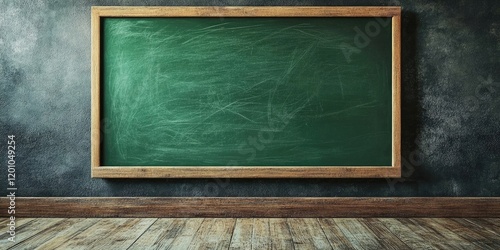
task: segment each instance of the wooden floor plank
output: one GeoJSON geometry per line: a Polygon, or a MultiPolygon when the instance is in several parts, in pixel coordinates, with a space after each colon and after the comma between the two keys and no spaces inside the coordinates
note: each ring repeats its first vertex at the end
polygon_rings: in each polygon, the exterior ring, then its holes
{"type": "Polygon", "coordinates": [[[436,219],[435,217],[434,221],[439,224],[458,235],[464,239],[470,242],[476,246],[482,249],[492,249],[490,250],[500,249],[500,245],[495,244],[495,243],[486,237],[475,231],[472,228],[464,226],[456,221],[452,219],[448,219],[442,218],[436,219]]]}
{"type": "Polygon", "coordinates": [[[210,230],[206,235],[203,243],[201,248],[208,249],[228,249],[230,245],[232,235],[236,219],[232,218],[216,218],[214,221],[212,226],[210,230]]]}
{"type": "Polygon", "coordinates": [[[412,249],[422,249],[433,250],[438,249],[431,245],[419,235],[414,232],[407,226],[396,219],[388,218],[379,218],[375,219],[384,226],[393,234],[397,237],[408,246],[412,249]]]}
{"type": "Polygon", "coordinates": [[[339,228],[346,237],[354,247],[356,249],[383,249],[382,245],[378,241],[378,240],[373,234],[373,233],[368,230],[364,224],[360,223],[357,219],[351,218],[343,218],[341,219],[333,219],[335,223],[339,226],[339,228]]]}
{"type": "Polygon", "coordinates": [[[500,249],[500,220],[485,218],[456,218],[452,219],[430,218],[401,218],[397,219],[383,218],[340,219],[324,218],[261,218],[257,219],[247,218],[240,219],[226,218],[170,218],[160,219],[150,218],[138,219],[130,218],[82,219],[70,219],[25,218],[16,220],[16,244],[8,244],[5,231],[0,242],[0,249],[79,249],[222,249],[427,249],[500,249]]]}
{"type": "Polygon", "coordinates": [[[97,249],[109,249],[113,248],[118,249],[125,249],[131,246],[140,236],[144,234],[147,229],[158,219],[154,218],[131,218],[111,232],[111,236],[102,239],[96,243],[97,249]]]}
{"type": "Polygon", "coordinates": [[[500,218],[484,218],[482,219],[487,219],[491,221],[495,224],[499,226],[500,226],[500,218]]]}
{"type": "MultiPolygon", "coordinates": [[[[500,235],[496,232],[489,228],[483,227],[480,223],[471,221],[470,219],[460,218],[454,218],[456,219],[451,219],[461,225],[462,227],[469,228],[475,232],[475,233],[479,234],[495,244],[496,245],[500,246],[500,235]]],[[[500,247],[497,247],[497,249],[500,249],[500,247]]]]}
{"type": "Polygon", "coordinates": [[[500,230],[498,230],[491,225],[491,224],[486,222],[485,220],[481,220],[476,218],[471,218],[469,219],[464,219],[464,220],[467,224],[471,224],[476,226],[476,227],[480,228],[479,232],[484,235],[488,235],[488,237],[495,238],[499,238],[500,236],[500,230]]]}
{"type": "MultiPolygon", "coordinates": [[[[29,223],[31,223],[35,220],[32,218],[19,218],[15,220],[14,219],[15,225],[15,229],[16,233],[26,228],[29,223]]],[[[12,236],[6,231],[10,230],[10,226],[6,224],[10,223],[10,219],[3,224],[1,225],[4,225],[5,230],[0,231],[0,239],[4,239],[9,240],[7,239],[12,236]]],[[[8,244],[12,245],[15,243],[10,243],[8,244]]]]}
{"type": "Polygon", "coordinates": [[[293,239],[288,226],[285,219],[281,218],[270,218],[269,221],[269,235],[271,243],[271,249],[275,250],[282,249],[294,249],[293,239]]]}
{"type": "Polygon", "coordinates": [[[234,250],[251,249],[252,247],[252,239],[254,220],[253,218],[238,218],[236,221],[233,232],[232,238],[230,244],[230,249],[234,250]]]}
{"type": "Polygon", "coordinates": [[[236,219],[230,218],[208,218],[204,219],[200,227],[194,236],[192,241],[188,249],[228,249],[230,243],[233,230],[236,219]]]}
{"type": "Polygon", "coordinates": [[[436,222],[436,220],[432,218],[419,218],[417,219],[410,219],[425,226],[425,228],[435,231],[436,235],[441,238],[441,240],[446,242],[450,245],[456,249],[472,249],[476,247],[470,242],[466,240],[444,226],[436,222]]]}
{"type": "MultiPolygon", "coordinates": [[[[443,239],[437,232],[430,228],[426,227],[426,225],[415,220],[410,218],[398,218],[399,221],[421,237],[424,242],[427,242],[433,246],[439,249],[457,249],[452,242],[448,242],[443,239]]],[[[460,249],[462,248],[457,248],[460,249]]]]}
{"type": "Polygon", "coordinates": [[[18,221],[20,225],[16,227],[15,234],[15,242],[8,241],[9,234],[5,233],[5,236],[0,239],[0,246],[4,246],[11,247],[40,233],[46,228],[65,220],[60,218],[42,218],[40,219],[36,219],[27,221],[21,220],[18,221]]]}
{"type": "Polygon", "coordinates": [[[469,219],[471,220],[481,222],[484,226],[489,228],[496,232],[498,232],[500,235],[500,223],[497,223],[495,219],[493,218],[472,218],[474,219],[469,219]]]}
{"type": "Polygon", "coordinates": [[[87,228],[69,240],[62,243],[57,247],[64,249],[85,249],[89,246],[91,246],[94,242],[99,240],[110,235],[108,234],[120,225],[124,223],[128,219],[118,218],[108,218],[106,219],[98,219],[96,223],[87,228]]]}
{"type": "Polygon", "coordinates": [[[203,241],[205,237],[205,236],[210,230],[215,220],[214,218],[204,218],[200,226],[193,237],[191,242],[187,249],[201,249],[203,245],[203,241]]]}
{"type": "Polygon", "coordinates": [[[86,219],[80,218],[72,218],[70,219],[63,219],[54,224],[48,226],[44,226],[40,233],[38,233],[31,237],[23,241],[20,241],[15,244],[15,249],[34,249],[39,246],[56,237],[60,233],[65,231],[70,228],[74,225],[80,223],[86,219]]]}
{"type": "Polygon", "coordinates": [[[189,246],[192,241],[194,236],[200,227],[203,221],[203,218],[184,218],[184,220],[186,220],[184,225],[182,229],[177,236],[173,241],[170,246],[166,249],[180,250],[184,249],[188,249],[189,246]]]}
{"type": "Polygon", "coordinates": [[[333,219],[329,218],[320,218],[319,217],[318,222],[320,224],[321,228],[328,240],[333,249],[353,249],[354,247],[342,232],[339,228],[338,226],[333,219]]]}
{"type": "Polygon", "coordinates": [[[62,249],[104,249],[107,247],[109,250],[113,243],[113,247],[120,247],[125,249],[131,245],[156,219],[143,219],[145,220],[138,219],[116,218],[110,218],[108,219],[101,219],[95,224],[66,242],[59,246],[62,249]]]}
{"type": "Polygon", "coordinates": [[[261,249],[266,250],[264,249],[269,249],[271,248],[270,239],[269,235],[270,237],[269,219],[265,218],[256,218],[253,220],[252,241],[252,249],[258,250],[261,249]]]}
{"type": "Polygon", "coordinates": [[[320,230],[316,230],[321,228],[317,220],[313,218],[288,218],[286,220],[290,230],[294,244],[294,249],[332,249],[332,248],[325,234],[320,230]]]}
{"type": "Polygon", "coordinates": [[[172,218],[160,218],[153,223],[150,228],[135,241],[129,249],[131,250],[140,249],[165,249],[171,247],[172,243],[179,234],[187,220],[186,219],[172,218]]]}
{"type": "Polygon", "coordinates": [[[367,229],[373,232],[374,236],[378,239],[378,242],[382,245],[384,249],[392,249],[397,250],[410,249],[409,247],[388,229],[377,219],[371,219],[373,218],[366,219],[362,218],[357,220],[364,224],[367,229]]]}
{"type": "Polygon", "coordinates": [[[74,237],[100,221],[102,219],[96,218],[87,218],[83,220],[74,224],[68,228],[60,232],[44,243],[38,246],[36,249],[55,249],[61,245],[69,241],[74,237]]]}

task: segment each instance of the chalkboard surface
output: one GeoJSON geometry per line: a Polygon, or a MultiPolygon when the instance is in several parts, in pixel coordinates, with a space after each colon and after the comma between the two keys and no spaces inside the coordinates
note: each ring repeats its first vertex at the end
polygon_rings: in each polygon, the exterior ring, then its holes
{"type": "Polygon", "coordinates": [[[101,156],[101,166],[375,166],[391,166],[392,127],[391,84],[391,18],[261,18],[143,18],[106,17],[101,20],[101,118],[103,125],[101,156]],[[364,34],[366,25],[371,22],[382,23],[370,36],[364,34]],[[357,38],[358,46],[352,41],[357,38]]]}

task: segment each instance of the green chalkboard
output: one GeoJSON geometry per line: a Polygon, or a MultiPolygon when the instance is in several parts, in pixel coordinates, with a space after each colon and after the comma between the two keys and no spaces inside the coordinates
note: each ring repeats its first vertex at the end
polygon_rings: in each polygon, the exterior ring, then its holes
{"type": "Polygon", "coordinates": [[[391,166],[392,152],[391,59],[391,18],[321,18],[249,17],[199,18],[195,17],[159,18],[143,17],[139,18],[107,17],[101,19],[101,118],[103,122],[102,145],[100,152],[101,166],[378,166],[391,166]]]}

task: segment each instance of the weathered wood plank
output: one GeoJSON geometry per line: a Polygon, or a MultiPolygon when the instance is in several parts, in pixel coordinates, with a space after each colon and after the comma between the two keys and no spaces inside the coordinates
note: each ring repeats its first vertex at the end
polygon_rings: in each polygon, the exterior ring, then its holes
{"type": "Polygon", "coordinates": [[[63,219],[54,224],[47,226],[44,225],[42,230],[31,237],[22,241],[18,241],[15,245],[15,249],[34,249],[39,246],[56,237],[62,232],[66,231],[74,225],[79,223],[85,220],[84,218],[80,218],[76,219],[63,219]]]}
{"type": "MultiPolygon", "coordinates": [[[[90,227],[98,223],[102,219],[92,218],[88,218],[74,224],[65,230],[61,231],[50,239],[44,243],[39,245],[36,249],[55,249],[61,245],[73,239],[77,235],[78,235],[86,230],[90,227]]],[[[44,234],[44,232],[41,233],[44,234]]]]}
{"type": "Polygon", "coordinates": [[[500,226],[500,218],[486,218],[495,224],[499,226],[500,226]]]}
{"type": "Polygon", "coordinates": [[[469,223],[475,225],[481,228],[481,233],[490,235],[490,237],[496,238],[500,237],[500,230],[494,227],[489,223],[487,221],[476,218],[472,219],[464,219],[469,223]]]}
{"type": "Polygon", "coordinates": [[[458,235],[467,241],[482,249],[500,249],[500,245],[498,245],[493,242],[479,233],[475,231],[470,227],[466,227],[452,219],[446,219],[440,218],[442,219],[432,219],[437,223],[441,225],[454,233],[458,235]]]}
{"type": "Polygon", "coordinates": [[[198,230],[202,224],[203,220],[202,218],[191,218],[189,219],[183,219],[186,220],[186,221],[181,231],[180,232],[167,249],[171,249],[175,250],[179,249],[187,249],[189,246],[195,234],[198,230]]]}
{"type": "Polygon", "coordinates": [[[165,249],[171,247],[173,241],[177,238],[184,226],[186,219],[181,219],[177,218],[173,219],[164,218],[156,220],[153,225],[142,235],[137,239],[129,249],[165,249]]]}
{"type": "Polygon", "coordinates": [[[209,233],[212,227],[215,222],[215,218],[204,218],[200,226],[194,235],[190,244],[187,249],[202,249],[202,248],[204,244],[205,235],[209,233]]]}
{"type": "Polygon", "coordinates": [[[228,249],[231,239],[231,237],[236,219],[222,218],[213,218],[209,219],[204,219],[200,227],[194,236],[191,243],[187,249],[228,249]]]}
{"type": "Polygon", "coordinates": [[[59,248],[66,249],[110,249],[112,245],[115,247],[127,248],[153,223],[155,219],[129,219],[115,218],[113,219],[104,219],[100,220],[95,224],[63,244],[59,246],[59,248]]]}
{"type": "Polygon", "coordinates": [[[232,218],[216,218],[214,221],[210,230],[205,236],[204,242],[202,245],[204,249],[228,249],[231,241],[231,238],[236,220],[232,218]]]}
{"type": "Polygon", "coordinates": [[[306,218],[290,218],[286,220],[290,230],[294,244],[294,249],[332,249],[332,248],[328,240],[322,230],[317,230],[321,228],[316,219],[306,218]]]}
{"type": "Polygon", "coordinates": [[[158,219],[135,218],[137,219],[129,219],[112,231],[110,233],[106,238],[102,238],[94,244],[96,249],[126,249],[154,223],[158,219]]]}
{"type": "Polygon", "coordinates": [[[383,225],[393,234],[397,237],[412,249],[424,249],[433,250],[438,249],[427,242],[424,238],[417,234],[411,229],[396,219],[388,218],[381,218],[375,220],[383,225]]]}
{"type": "Polygon", "coordinates": [[[37,219],[31,220],[25,222],[19,218],[18,225],[15,231],[15,242],[12,242],[7,239],[11,236],[7,233],[4,233],[0,239],[0,246],[4,246],[9,247],[15,246],[16,244],[32,237],[43,231],[44,229],[60,222],[65,219],[45,218],[41,219],[37,219]]]}
{"type": "MultiPolygon", "coordinates": [[[[34,218],[19,218],[14,220],[15,224],[16,232],[20,230],[23,230],[27,225],[28,224],[33,222],[34,218]]],[[[10,230],[10,226],[6,224],[10,223],[10,220],[8,220],[1,225],[5,225],[5,231],[1,231],[0,234],[0,239],[6,239],[11,236],[10,235],[7,231],[10,230]]]]}
{"type": "Polygon", "coordinates": [[[433,230],[436,234],[441,240],[446,242],[450,245],[455,249],[471,249],[475,247],[471,242],[467,241],[458,235],[454,232],[448,229],[442,225],[438,223],[433,219],[429,218],[421,218],[419,219],[411,219],[413,222],[418,223],[425,227],[425,228],[429,230],[433,230]]]}
{"type": "Polygon", "coordinates": [[[270,239],[271,249],[275,250],[282,249],[294,249],[293,239],[289,228],[287,222],[286,224],[286,219],[276,218],[270,218],[269,221],[269,235],[270,239]]]}
{"type": "Polygon", "coordinates": [[[7,248],[18,249],[128,249],[199,249],[500,249],[500,233],[497,229],[496,220],[484,219],[433,219],[429,218],[397,219],[378,218],[360,219],[342,219],[324,218],[316,219],[300,218],[282,219],[278,218],[268,219],[223,219],[217,218],[203,219],[199,218],[191,219],[125,219],[121,218],[107,219],[31,219],[27,218],[17,220],[16,238],[17,242],[13,245],[6,242],[5,233],[0,243],[7,248]]]}
{"type": "Polygon", "coordinates": [[[252,242],[252,249],[270,249],[271,246],[270,241],[270,237],[269,219],[261,218],[257,218],[253,220],[252,242]]]}
{"type": "Polygon", "coordinates": [[[358,219],[360,223],[364,224],[369,231],[373,232],[373,235],[377,238],[379,243],[383,246],[384,249],[393,249],[395,250],[410,249],[409,247],[388,229],[379,221],[376,219],[358,219]]]}
{"type": "Polygon", "coordinates": [[[373,234],[365,225],[360,223],[357,219],[349,218],[343,219],[333,219],[339,228],[346,237],[354,247],[356,249],[383,249],[382,245],[380,244],[378,240],[373,234]]]}
{"type": "Polygon", "coordinates": [[[319,218],[318,221],[320,225],[322,230],[330,243],[333,249],[353,249],[354,247],[342,232],[339,228],[339,227],[332,218],[319,218]]]}
{"type": "Polygon", "coordinates": [[[457,249],[449,242],[444,241],[440,235],[436,232],[433,230],[429,228],[424,224],[420,223],[419,222],[409,218],[400,218],[399,221],[421,237],[426,242],[439,249],[457,249]]]}
{"type": "Polygon", "coordinates": [[[230,245],[230,249],[251,249],[252,245],[253,221],[255,220],[252,218],[238,218],[236,221],[230,245]]]}
{"type": "MultiPolygon", "coordinates": [[[[259,217],[274,218],[293,217],[297,218],[340,217],[354,218],[367,217],[381,217],[385,218],[402,217],[500,217],[500,198],[496,197],[489,198],[451,197],[419,197],[403,198],[399,197],[383,198],[337,197],[328,198],[312,197],[192,197],[185,198],[173,197],[19,197],[18,202],[20,209],[16,211],[20,217],[56,217],[60,218],[75,217],[125,217],[138,218],[175,217],[179,218],[196,217],[207,217],[252,218],[259,217]]],[[[0,207],[5,207],[9,200],[0,196],[0,207]]]]}
{"type": "Polygon", "coordinates": [[[500,233],[500,223],[497,223],[494,218],[479,218],[475,219],[471,219],[474,221],[478,221],[481,222],[486,226],[494,230],[495,231],[500,233]]]}

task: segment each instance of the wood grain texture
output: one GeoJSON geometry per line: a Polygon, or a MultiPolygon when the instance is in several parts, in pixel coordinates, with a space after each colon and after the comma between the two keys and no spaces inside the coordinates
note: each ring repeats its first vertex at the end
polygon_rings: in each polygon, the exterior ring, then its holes
{"type": "Polygon", "coordinates": [[[65,219],[55,218],[44,218],[42,219],[30,220],[17,227],[16,226],[15,242],[10,241],[8,240],[9,234],[5,233],[5,236],[0,239],[0,245],[3,246],[11,247],[15,245],[20,242],[30,238],[42,231],[46,228],[51,228],[52,226],[56,226],[61,223],[65,219]]]}
{"type": "Polygon", "coordinates": [[[377,240],[383,247],[383,249],[396,249],[394,250],[411,249],[402,241],[396,237],[386,237],[392,234],[390,230],[385,226],[372,218],[367,219],[358,219],[359,222],[364,225],[367,230],[373,232],[373,234],[377,240]]]}
{"type": "Polygon", "coordinates": [[[265,218],[254,218],[253,221],[252,240],[251,238],[252,244],[252,248],[255,249],[270,249],[270,237],[269,239],[270,232],[269,223],[269,219],[265,218]]]}
{"type": "Polygon", "coordinates": [[[13,249],[212,249],[498,249],[500,235],[485,231],[500,225],[493,219],[477,219],[482,223],[487,223],[488,227],[477,226],[468,219],[431,219],[413,218],[406,220],[390,218],[379,219],[375,218],[365,219],[300,218],[286,219],[282,218],[262,219],[246,218],[237,220],[241,223],[234,223],[237,219],[215,218],[206,219],[194,218],[162,219],[154,218],[133,219],[113,218],[75,218],[58,219],[37,218],[33,219],[20,219],[25,222],[20,233],[24,236],[18,239],[15,244],[1,245],[13,249]],[[238,228],[246,231],[235,238],[238,228]],[[483,236],[483,232],[488,232],[489,236],[483,236]],[[447,226],[452,224],[453,231],[447,226]],[[277,243],[278,238],[284,245],[277,243]]]}
{"type": "Polygon", "coordinates": [[[456,234],[457,233],[436,222],[436,220],[429,218],[423,218],[418,220],[417,221],[413,219],[412,218],[413,222],[420,223],[422,222],[425,223],[426,227],[437,232],[436,235],[437,235],[443,240],[450,243],[454,248],[455,249],[472,249],[476,247],[473,243],[456,234]]]}
{"type": "Polygon", "coordinates": [[[232,250],[241,249],[251,249],[252,245],[253,225],[254,219],[252,218],[238,218],[236,221],[234,228],[230,245],[229,249],[234,249],[232,250]]]}
{"type": "Polygon", "coordinates": [[[58,247],[62,249],[79,249],[83,248],[88,249],[126,249],[150,227],[156,220],[155,218],[142,219],[134,218],[125,219],[122,218],[118,219],[105,219],[100,221],[71,239],[58,247]]]}
{"type": "Polygon", "coordinates": [[[342,232],[339,228],[339,227],[335,222],[335,221],[330,218],[317,218],[319,224],[321,228],[328,240],[330,244],[333,249],[354,249],[354,247],[344,234],[342,232]]]}
{"type": "Polygon", "coordinates": [[[400,14],[400,7],[387,6],[367,7],[368,6],[345,7],[320,6],[300,7],[275,6],[273,7],[258,7],[244,6],[218,7],[214,6],[208,7],[190,7],[186,6],[178,7],[132,7],[110,6],[95,6],[91,8],[93,12],[101,16],[110,17],[201,17],[250,17],[254,16],[269,17],[310,17],[308,16],[323,17],[335,16],[342,17],[389,17],[400,14]]]}
{"type": "Polygon", "coordinates": [[[281,219],[271,218],[269,221],[269,227],[270,249],[293,249],[293,241],[292,236],[290,232],[290,229],[285,219],[281,219]]]}
{"type": "MultiPolygon", "coordinates": [[[[42,245],[53,239],[54,235],[58,235],[58,233],[63,232],[66,234],[72,234],[66,229],[81,227],[81,223],[86,220],[83,218],[78,218],[76,219],[63,219],[54,224],[47,226],[43,229],[43,233],[37,233],[31,237],[27,240],[21,240],[18,244],[14,244],[16,249],[33,249],[42,245]]],[[[50,249],[49,247],[44,249],[50,249]]]]}
{"type": "Polygon", "coordinates": [[[435,223],[444,227],[448,230],[467,241],[474,245],[472,247],[477,247],[481,249],[499,249],[500,245],[489,239],[494,237],[485,237],[474,230],[470,227],[467,227],[462,225],[456,221],[452,220],[448,220],[432,219],[434,223],[435,223]]]}
{"type": "MultiPolygon", "coordinates": [[[[34,218],[16,218],[15,222],[16,232],[19,232],[19,230],[23,230],[27,227],[32,223],[34,222],[34,218]]],[[[9,239],[7,238],[11,237],[10,233],[6,230],[10,230],[10,226],[6,224],[10,222],[10,220],[6,220],[4,224],[1,225],[5,225],[5,229],[4,231],[0,233],[0,238],[3,244],[5,244],[8,246],[12,246],[15,244],[7,240],[9,239]]],[[[16,242],[20,242],[17,240],[16,238],[16,242]]]]}
{"type": "Polygon", "coordinates": [[[92,178],[184,178],[188,177],[193,178],[307,178],[390,178],[396,178],[400,177],[400,168],[396,167],[341,167],[337,166],[333,167],[242,167],[182,167],[96,167],[92,169],[92,178]]]}
{"type": "Polygon", "coordinates": [[[416,233],[411,229],[401,222],[395,219],[389,218],[384,218],[376,219],[370,218],[369,221],[376,220],[374,223],[379,223],[383,225],[394,235],[412,249],[425,249],[432,250],[439,249],[435,247],[428,244],[426,240],[416,233]]]}
{"type": "Polygon", "coordinates": [[[191,241],[203,222],[203,218],[196,218],[192,219],[187,219],[182,230],[172,243],[170,248],[167,249],[176,249],[173,247],[180,246],[188,246],[191,241]]]}
{"type": "MultiPolygon", "coordinates": [[[[328,198],[302,197],[253,197],[244,198],[222,197],[178,198],[156,197],[94,197],[90,198],[78,197],[18,197],[17,202],[16,216],[21,217],[182,217],[265,217],[269,218],[278,217],[417,217],[500,217],[500,198],[471,197],[455,198],[450,197],[422,198],[415,197],[409,198],[374,198],[342,197],[328,198]]],[[[7,207],[8,199],[3,197],[0,200],[0,206],[7,207]]]]}
{"type": "Polygon", "coordinates": [[[452,219],[453,222],[458,223],[458,227],[461,228],[468,228],[472,230],[481,236],[487,239],[493,243],[496,249],[500,248],[500,233],[496,230],[493,229],[488,226],[482,225],[484,224],[480,221],[482,220],[460,219],[452,219]]]}
{"type": "MultiPolygon", "coordinates": [[[[90,227],[99,222],[100,219],[94,218],[87,218],[82,221],[76,223],[69,227],[59,226],[59,232],[54,234],[50,234],[46,231],[43,232],[43,235],[48,234],[50,239],[39,245],[37,249],[55,249],[86,230],[90,227]]],[[[32,245],[32,238],[26,242],[21,242],[20,244],[21,246],[26,245],[32,245]]],[[[66,219],[71,221],[79,219],[71,218],[73,219],[66,219]]]]}
{"type": "Polygon", "coordinates": [[[93,172],[100,164],[100,150],[101,140],[100,135],[101,131],[100,108],[100,74],[101,70],[100,67],[101,63],[100,46],[101,48],[100,38],[101,34],[100,29],[100,17],[97,12],[92,11],[91,16],[91,171],[93,172]]]}
{"type": "Polygon", "coordinates": [[[138,240],[134,242],[132,246],[128,249],[168,249],[172,247],[172,243],[180,234],[184,227],[186,220],[181,218],[169,219],[171,218],[163,218],[157,220],[138,240]]]}
{"type": "Polygon", "coordinates": [[[400,147],[401,142],[400,119],[400,41],[401,7],[328,7],[324,6],[306,7],[285,7],[281,6],[273,7],[111,7],[92,7],[92,65],[92,69],[91,150],[91,177],[96,178],[216,178],[220,177],[231,178],[396,178],[401,176],[401,164],[400,147]],[[147,167],[143,166],[129,167],[118,166],[108,167],[100,166],[101,129],[105,121],[101,121],[100,112],[100,74],[101,68],[100,45],[101,41],[100,32],[101,17],[392,17],[392,28],[393,34],[392,45],[393,49],[392,54],[393,63],[392,68],[392,105],[393,111],[392,120],[392,166],[364,166],[360,167],[344,166],[310,167],[278,167],[274,166],[258,167],[221,166],[207,167],[162,166],[158,167],[147,167]]]}
{"type": "Polygon", "coordinates": [[[328,240],[325,234],[321,229],[321,227],[317,220],[312,218],[290,218],[286,220],[292,237],[295,249],[333,249],[328,240]]]}
{"type": "Polygon", "coordinates": [[[356,249],[385,249],[380,243],[375,235],[364,225],[354,218],[341,218],[339,219],[333,219],[340,230],[346,237],[354,247],[356,249]]]}
{"type": "Polygon", "coordinates": [[[392,88],[392,131],[393,135],[392,150],[393,150],[392,154],[393,158],[392,166],[401,176],[401,103],[401,34],[401,14],[399,13],[392,17],[392,88]]]}
{"type": "Polygon", "coordinates": [[[409,228],[413,232],[420,236],[423,239],[431,243],[431,245],[435,246],[439,249],[456,249],[457,246],[452,242],[446,241],[439,233],[428,227],[409,218],[399,218],[398,220],[403,225],[409,228]]]}

